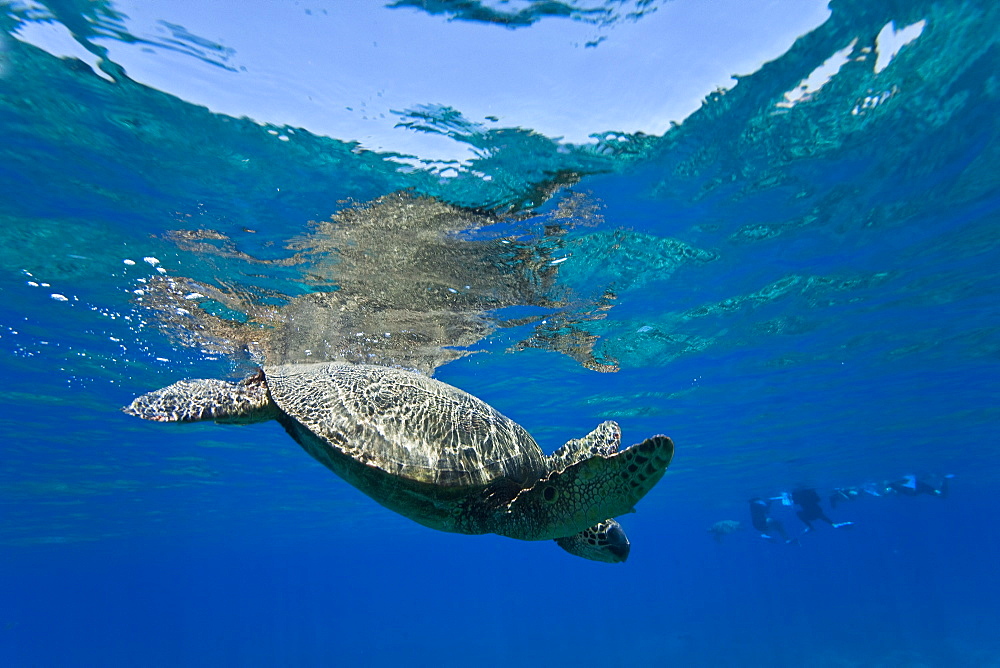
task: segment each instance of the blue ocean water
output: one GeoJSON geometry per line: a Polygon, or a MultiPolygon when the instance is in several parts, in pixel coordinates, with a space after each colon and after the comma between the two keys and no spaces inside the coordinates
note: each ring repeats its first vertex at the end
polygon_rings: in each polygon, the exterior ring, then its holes
{"type": "MultiPolygon", "coordinates": [[[[95,70],[9,37],[30,22],[61,21],[82,42],[118,31],[114,6],[97,3],[2,4],[0,64],[0,353],[3,438],[0,483],[0,664],[13,666],[644,665],[719,666],[1000,666],[996,432],[1000,419],[1000,301],[997,5],[989,2],[832,1],[830,19],[660,137],[595,128],[591,144],[570,145],[530,129],[477,121],[434,101],[400,112],[400,124],[470,145],[475,157],[449,170],[304,131],[215,113],[134,81],[110,60],[95,70]],[[422,369],[483,399],[528,429],[548,453],[607,419],[619,421],[627,444],[666,432],[678,448],[666,476],[623,522],[633,546],[626,565],[575,559],[551,544],[433,532],[381,507],[312,461],[274,422],[245,426],[150,424],[119,412],[133,397],[185,377],[240,377],[262,360],[364,359],[422,369]],[[820,524],[792,545],[768,543],[750,528],[747,500],[815,486],[840,530],[820,524]],[[952,476],[948,498],[870,494],[832,508],[827,498],[838,488],[874,485],[907,475],[952,476]],[[877,34],[888,24],[923,28],[883,69],[876,68],[877,34]],[[786,95],[845,47],[848,58],[819,90],[786,95]],[[744,528],[715,541],[707,529],[719,520],[738,520],[744,528]]],[[[531,3],[517,14],[496,3],[401,3],[462,19],[529,28],[553,14],[583,21],[594,17],[586,3],[531,3]]],[[[773,512],[796,537],[804,529],[791,508],[776,503],[773,512]]]]}

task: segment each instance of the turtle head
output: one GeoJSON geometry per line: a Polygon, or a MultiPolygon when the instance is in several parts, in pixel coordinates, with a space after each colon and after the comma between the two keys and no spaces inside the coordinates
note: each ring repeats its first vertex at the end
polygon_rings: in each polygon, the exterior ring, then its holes
{"type": "Polygon", "coordinates": [[[510,537],[527,540],[541,540],[567,537],[584,531],[602,521],[633,511],[635,505],[662,477],[672,458],[674,446],[670,438],[660,434],[626,450],[609,454],[598,453],[563,468],[556,466],[531,487],[523,489],[506,507],[495,532],[510,537]]]}
{"type": "Polygon", "coordinates": [[[630,550],[630,543],[620,524],[615,519],[607,519],[583,531],[568,537],[554,539],[556,543],[569,553],[591,560],[609,563],[622,563],[627,560],[630,550]]]}

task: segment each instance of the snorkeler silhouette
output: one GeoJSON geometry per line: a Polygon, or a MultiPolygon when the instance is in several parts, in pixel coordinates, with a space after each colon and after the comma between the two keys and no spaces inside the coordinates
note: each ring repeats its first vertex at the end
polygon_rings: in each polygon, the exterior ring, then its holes
{"type": "Polygon", "coordinates": [[[941,480],[940,485],[935,486],[928,482],[926,478],[919,478],[915,475],[910,474],[898,480],[886,483],[886,492],[892,492],[906,496],[916,496],[922,494],[946,499],[949,491],[949,480],[954,477],[952,474],[945,475],[941,480]]]}
{"type": "Polygon", "coordinates": [[[832,509],[836,509],[837,505],[846,501],[853,501],[861,497],[863,489],[858,487],[841,487],[834,489],[829,498],[829,503],[832,509]]]}
{"type": "Polygon", "coordinates": [[[749,500],[751,520],[751,524],[760,534],[762,538],[774,542],[778,540],[776,534],[780,535],[781,539],[786,543],[791,542],[782,524],[779,520],[770,517],[770,505],[774,499],[765,499],[758,497],[749,500]]]}
{"type": "Polygon", "coordinates": [[[802,522],[806,525],[806,532],[813,530],[812,521],[819,519],[829,524],[835,528],[853,525],[853,522],[835,522],[827,517],[820,505],[820,499],[819,495],[814,488],[800,488],[793,491],[791,496],[794,503],[800,507],[797,515],[802,522]]]}

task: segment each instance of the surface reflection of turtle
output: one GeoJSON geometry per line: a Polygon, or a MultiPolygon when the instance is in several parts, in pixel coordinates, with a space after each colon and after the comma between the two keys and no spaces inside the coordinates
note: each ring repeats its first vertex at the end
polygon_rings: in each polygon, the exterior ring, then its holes
{"type": "Polygon", "coordinates": [[[553,539],[568,552],[597,561],[623,562],[629,554],[629,541],[614,517],[632,511],[634,506],[662,477],[673,455],[673,442],[666,436],[656,436],[620,452],[620,431],[616,422],[604,422],[584,438],[572,440],[547,457],[527,431],[477,398],[444,383],[416,373],[385,367],[331,363],[272,366],[238,384],[214,379],[181,381],[138,398],[124,409],[126,413],[150,420],[174,422],[209,420],[226,423],[249,423],[276,419],[311,456],[382,505],[433,529],[468,534],[494,533],[523,540],[553,539]]]}

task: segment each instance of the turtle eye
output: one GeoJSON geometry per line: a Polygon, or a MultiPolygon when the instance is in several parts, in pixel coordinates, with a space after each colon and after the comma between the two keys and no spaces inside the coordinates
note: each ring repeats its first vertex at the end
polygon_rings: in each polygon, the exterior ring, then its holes
{"type": "Polygon", "coordinates": [[[555,487],[551,486],[546,486],[543,490],[543,497],[545,501],[550,503],[555,501],[558,497],[558,491],[555,487]]]}

